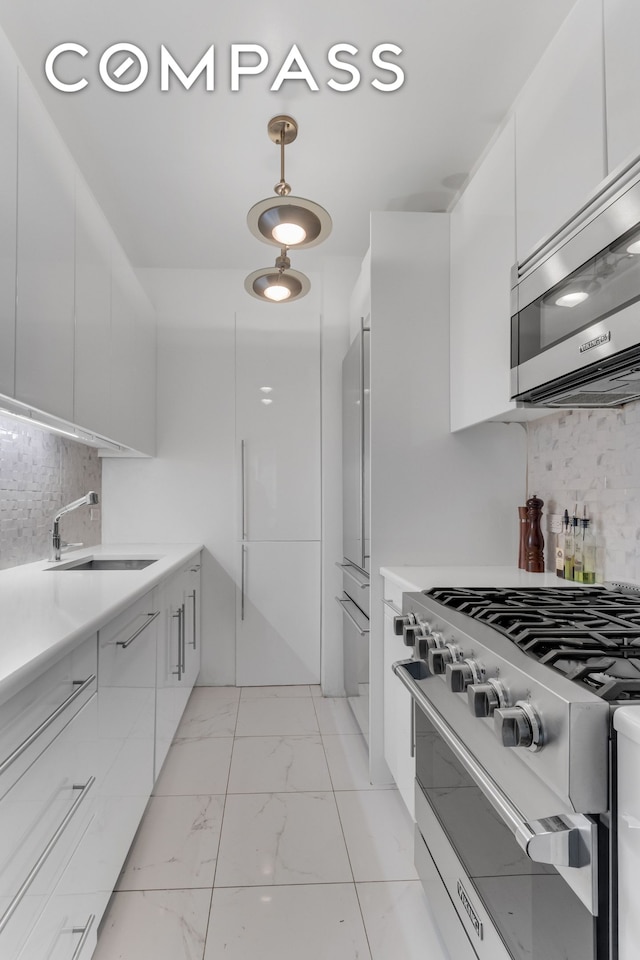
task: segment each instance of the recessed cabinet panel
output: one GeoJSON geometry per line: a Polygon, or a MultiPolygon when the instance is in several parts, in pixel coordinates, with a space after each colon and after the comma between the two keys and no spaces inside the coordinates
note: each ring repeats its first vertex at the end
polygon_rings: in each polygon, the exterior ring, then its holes
{"type": "Polygon", "coordinates": [[[75,350],[74,363],[75,386],[74,405],[74,423],[108,437],[111,433],[110,408],[111,275],[111,231],[99,207],[83,180],[78,178],[76,186],[75,350]]]}
{"type": "Polygon", "coordinates": [[[111,399],[110,408],[111,430],[110,437],[142,453],[153,455],[155,450],[156,360],[155,326],[151,307],[130,265],[121,252],[114,249],[112,260],[111,325],[111,399]]]}
{"type": "Polygon", "coordinates": [[[15,314],[16,249],[17,135],[17,89],[18,69],[15,57],[4,36],[0,32],[0,125],[2,132],[0,139],[0,170],[2,174],[0,181],[0,393],[13,397],[15,388],[15,314]]]}
{"type": "Polygon", "coordinates": [[[502,414],[516,408],[510,398],[510,272],[516,258],[515,233],[515,124],[512,118],[493,145],[451,214],[451,288],[450,299],[451,429],[457,430],[502,414]]]}
{"type": "Polygon", "coordinates": [[[608,170],[613,172],[622,162],[640,156],[640,105],[638,99],[638,90],[640,86],[640,60],[638,56],[638,38],[640,34],[640,6],[636,0],[604,0],[604,21],[608,170]]]}
{"type": "Polygon", "coordinates": [[[303,684],[320,682],[320,616],[321,544],[317,542],[252,542],[238,545],[239,562],[242,566],[238,580],[236,645],[236,685],[303,684]]]}
{"type": "Polygon", "coordinates": [[[415,758],[413,754],[413,739],[414,735],[412,719],[413,703],[411,696],[392,669],[393,662],[409,658],[412,654],[411,649],[404,646],[402,638],[395,635],[393,627],[393,613],[385,605],[384,622],[384,756],[409,813],[414,817],[414,806],[415,758]]]}
{"type": "Polygon", "coordinates": [[[319,540],[321,535],[320,514],[320,334],[318,315],[302,313],[294,305],[269,308],[258,314],[238,314],[236,318],[236,412],[238,452],[238,495],[245,527],[238,536],[251,540],[319,540]]]}
{"type": "Polygon", "coordinates": [[[602,20],[602,0],[578,0],[542,57],[524,88],[516,107],[517,233],[517,260],[523,260],[542,241],[562,226],[588,198],[605,176],[603,27],[602,20]]]}
{"type": "Polygon", "coordinates": [[[73,421],[74,325],[75,168],[58,134],[22,70],[19,75],[17,296],[16,359],[16,397],[21,401],[67,420],[73,421]]]}

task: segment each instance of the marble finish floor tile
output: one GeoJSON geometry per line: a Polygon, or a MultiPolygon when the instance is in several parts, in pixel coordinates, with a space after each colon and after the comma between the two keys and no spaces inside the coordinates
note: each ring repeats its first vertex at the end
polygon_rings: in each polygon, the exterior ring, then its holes
{"type": "Polygon", "coordinates": [[[236,737],[249,736],[289,736],[318,734],[319,730],[314,707],[314,698],[308,697],[284,698],[249,699],[240,701],[236,729],[236,737]]]}
{"type": "Polygon", "coordinates": [[[220,697],[212,692],[215,688],[195,688],[189,700],[175,736],[175,740],[204,738],[211,737],[234,737],[239,700],[224,697],[220,697]]]}
{"type": "MultiPolygon", "coordinates": [[[[370,954],[353,884],[327,884],[294,886],[214,889],[204,960],[281,960],[370,960],[370,954]]],[[[401,953],[396,953],[395,960],[404,960],[401,953]]]]}
{"type": "Polygon", "coordinates": [[[169,751],[153,791],[154,796],[185,795],[209,795],[226,793],[233,741],[232,738],[217,737],[204,739],[180,740],[174,742],[169,751]]]}
{"type": "Polygon", "coordinates": [[[193,692],[202,691],[207,691],[209,696],[213,699],[221,699],[240,700],[241,688],[234,686],[212,686],[202,685],[193,688],[193,692]]]}
{"type": "Polygon", "coordinates": [[[372,785],[369,778],[369,762],[367,746],[363,736],[359,734],[350,734],[346,735],[324,735],[322,738],[334,790],[339,791],[350,790],[395,789],[395,784],[391,783],[387,785],[372,785]]]}
{"type": "Polygon", "coordinates": [[[320,732],[324,735],[360,734],[360,730],[346,698],[329,698],[313,697],[312,701],[316,710],[320,732]]]}
{"type": "Polygon", "coordinates": [[[182,796],[152,797],[126,861],[117,885],[118,890],[182,889],[201,887],[212,888],[224,806],[224,796],[182,796]]]}
{"type": "Polygon", "coordinates": [[[353,880],[334,797],[332,793],[277,793],[273,794],[236,794],[227,796],[214,886],[248,886],[252,885],[333,883],[353,880]]]}
{"type": "Polygon", "coordinates": [[[359,883],[356,887],[373,960],[450,960],[441,938],[420,881],[408,881],[359,883]]]}
{"type": "Polygon", "coordinates": [[[418,877],[413,861],[414,833],[411,819],[398,790],[340,791],[335,794],[355,881],[412,880],[418,877]]]}
{"type": "Polygon", "coordinates": [[[310,687],[310,692],[312,697],[322,697],[322,689],[321,685],[317,684],[318,685],[312,684],[310,687]]]}
{"type": "Polygon", "coordinates": [[[259,686],[243,687],[241,690],[241,699],[284,698],[307,697],[311,696],[309,685],[271,685],[269,686],[259,686]]]}
{"type": "Polygon", "coordinates": [[[228,789],[229,794],[315,791],[330,791],[332,786],[322,741],[319,736],[302,737],[238,737],[234,743],[228,789]]]}
{"type": "Polygon", "coordinates": [[[211,898],[211,890],[195,889],[116,893],[113,897],[104,919],[97,947],[91,960],[202,960],[211,898]]]}

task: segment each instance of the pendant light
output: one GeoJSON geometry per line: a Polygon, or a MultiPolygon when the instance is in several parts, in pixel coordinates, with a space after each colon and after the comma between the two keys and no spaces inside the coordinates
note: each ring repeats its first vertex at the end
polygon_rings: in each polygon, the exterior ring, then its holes
{"type": "Polygon", "coordinates": [[[291,195],[291,188],[285,178],[285,146],[296,139],[299,127],[294,119],[286,115],[279,115],[270,120],[268,126],[268,134],[271,140],[280,147],[281,171],[281,178],[274,188],[277,197],[260,201],[251,208],[247,216],[248,226],[254,236],[263,241],[281,247],[301,249],[317,245],[328,237],[332,228],[331,218],[324,208],[311,200],[291,195]]]}
{"type": "Polygon", "coordinates": [[[260,269],[250,274],[245,280],[245,289],[251,295],[260,300],[273,303],[290,302],[306,295],[310,289],[310,281],[303,273],[291,269],[290,260],[284,246],[276,259],[275,266],[260,269]]]}

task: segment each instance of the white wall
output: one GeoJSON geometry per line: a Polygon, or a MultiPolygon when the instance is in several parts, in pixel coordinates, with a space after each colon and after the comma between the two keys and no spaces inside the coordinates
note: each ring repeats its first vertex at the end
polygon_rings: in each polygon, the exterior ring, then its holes
{"type": "MultiPolygon", "coordinates": [[[[156,306],[158,317],[158,430],[157,457],[151,460],[105,460],[103,470],[103,542],[195,541],[204,543],[202,610],[203,654],[199,684],[235,684],[235,597],[237,573],[237,483],[235,430],[234,311],[259,311],[266,324],[277,323],[278,306],[251,301],[243,289],[244,271],[152,270],[139,270],[139,276],[156,306]]],[[[322,312],[323,459],[323,641],[322,676],[327,694],[342,693],[341,625],[336,615],[333,562],[341,557],[341,458],[340,369],[348,338],[348,298],[359,266],[355,258],[330,258],[311,276],[312,288],[304,306],[322,312]]]]}

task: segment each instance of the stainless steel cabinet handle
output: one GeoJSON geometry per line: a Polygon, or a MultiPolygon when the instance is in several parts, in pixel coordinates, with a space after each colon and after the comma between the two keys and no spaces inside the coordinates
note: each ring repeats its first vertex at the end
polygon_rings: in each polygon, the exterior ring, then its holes
{"type": "Polygon", "coordinates": [[[117,641],[116,645],[126,649],[160,614],[160,611],[155,612],[143,615],[148,619],[125,641],[117,641]]]}
{"type": "Polygon", "coordinates": [[[345,598],[340,598],[336,596],[335,599],[342,607],[343,611],[354,625],[361,636],[364,636],[369,633],[369,629],[364,629],[359,625],[357,621],[349,611],[345,604],[354,602],[345,598]]]}
{"type": "Polygon", "coordinates": [[[390,608],[395,615],[401,615],[402,611],[397,605],[390,600],[384,598],[383,604],[390,608]]]}
{"type": "Polygon", "coordinates": [[[186,672],[186,626],[185,603],[183,602],[181,606],[181,611],[182,615],[180,620],[181,628],[181,645],[182,667],[183,673],[186,672]]]}
{"type": "Polygon", "coordinates": [[[193,592],[187,596],[192,600],[193,607],[192,608],[192,614],[193,618],[192,623],[192,639],[191,644],[194,650],[196,650],[196,614],[197,604],[196,589],[194,588],[193,592]]]}
{"type": "Polygon", "coordinates": [[[247,539],[246,526],[246,514],[245,491],[245,440],[241,440],[241,537],[243,540],[247,539]]]}
{"type": "Polygon", "coordinates": [[[415,759],[415,703],[412,697],[410,704],[410,757],[415,759]]]}
{"type": "Polygon", "coordinates": [[[172,671],[172,675],[176,675],[179,682],[182,678],[183,669],[182,660],[182,622],[183,608],[181,606],[176,613],[172,614],[172,618],[178,620],[178,652],[177,671],[172,671]]]}
{"type": "Polygon", "coordinates": [[[365,581],[360,577],[356,576],[352,571],[352,565],[348,563],[342,563],[337,561],[335,565],[343,570],[351,579],[355,581],[360,589],[365,589],[370,587],[369,580],[365,581]]]}
{"type": "Polygon", "coordinates": [[[532,860],[559,866],[572,866],[579,867],[594,862],[595,824],[583,815],[565,815],[529,823],[523,819],[518,810],[504,794],[428,699],[411,675],[410,671],[418,661],[408,660],[394,663],[392,669],[410,693],[414,700],[511,831],[520,846],[532,860]]]}
{"type": "Polygon", "coordinates": [[[241,548],[241,621],[244,621],[245,617],[245,566],[246,546],[243,544],[241,548]]]}
{"type": "Polygon", "coordinates": [[[95,921],[95,914],[91,914],[88,919],[84,927],[78,928],[76,927],[72,928],[72,933],[81,935],[80,939],[70,960],[78,960],[82,953],[83,949],[88,937],[92,926],[95,921]]]}
{"type": "Polygon", "coordinates": [[[24,880],[0,919],[0,933],[2,933],[21,902],[38,873],[77,811],[82,802],[95,782],[95,777],[91,776],[85,785],[73,785],[72,789],[81,791],[78,796],[61,822],[24,880]]]}
{"type": "Polygon", "coordinates": [[[0,764],[0,776],[4,773],[19,756],[26,751],[42,733],[86,690],[96,681],[96,675],[93,674],[85,680],[80,682],[75,690],[0,764]]]}

